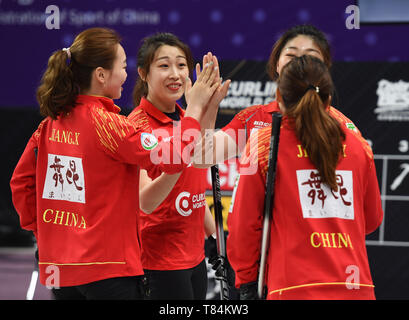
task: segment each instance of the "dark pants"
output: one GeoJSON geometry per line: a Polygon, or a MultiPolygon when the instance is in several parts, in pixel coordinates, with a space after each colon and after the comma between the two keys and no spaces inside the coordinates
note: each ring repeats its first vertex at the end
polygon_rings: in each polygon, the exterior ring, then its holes
{"type": "Polygon", "coordinates": [[[161,271],[155,270],[144,270],[147,279],[147,283],[149,288],[146,294],[148,299],[153,300],[205,300],[207,291],[207,267],[204,259],[200,264],[195,267],[189,269],[161,271]]]}
{"type": "Polygon", "coordinates": [[[122,277],[106,279],[82,285],[69,287],[62,287],[59,289],[52,289],[53,293],[56,300],[143,300],[142,280],[142,276],[135,276],[133,277],[122,277]]]}

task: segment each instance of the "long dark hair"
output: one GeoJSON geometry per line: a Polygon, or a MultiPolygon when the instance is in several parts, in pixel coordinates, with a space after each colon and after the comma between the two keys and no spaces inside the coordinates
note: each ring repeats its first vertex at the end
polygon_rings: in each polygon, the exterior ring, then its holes
{"type": "Polygon", "coordinates": [[[98,67],[102,67],[106,69],[112,69],[116,54],[117,46],[120,42],[120,37],[115,31],[105,28],[90,28],[80,33],[75,39],[69,50],[59,50],[53,53],[49,59],[47,68],[42,77],[40,85],[37,90],[37,99],[40,107],[40,111],[43,116],[49,116],[54,119],[69,112],[75,105],[76,96],[82,91],[89,89],[91,82],[91,76],[93,71],[98,67]]]}
{"type": "Polygon", "coordinates": [[[327,184],[334,192],[338,189],[335,170],[343,150],[343,142],[345,139],[345,134],[342,130],[337,120],[330,116],[327,110],[334,87],[329,70],[321,60],[311,56],[306,55],[293,58],[289,63],[284,66],[278,79],[278,89],[281,96],[285,109],[284,113],[289,119],[293,121],[297,138],[300,140],[302,147],[306,150],[311,161],[320,173],[322,182],[327,184]]]}
{"type": "Polygon", "coordinates": [[[311,25],[298,25],[289,29],[278,39],[274,45],[267,64],[267,72],[272,80],[276,80],[279,76],[277,72],[277,65],[282,51],[286,44],[291,40],[295,38],[300,35],[302,35],[310,37],[320,50],[323,56],[325,65],[329,68],[331,67],[332,63],[330,46],[326,37],[325,34],[315,27],[311,25]]]}
{"type": "MultiPolygon", "coordinates": [[[[163,45],[167,45],[177,47],[181,49],[184,53],[186,57],[189,73],[190,78],[192,78],[193,70],[194,65],[193,58],[191,51],[187,44],[181,41],[178,37],[171,33],[157,33],[143,39],[142,44],[138,51],[137,56],[137,67],[142,70],[146,76],[149,72],[151,63],[152,63],[157,49],[163,45]]],[[[138,78],[133,90],[133,102],[135,106],[139,105],[141,98],[147,96],[148,92],[148,87],[146,82],[139,77],[138,78]]]]}

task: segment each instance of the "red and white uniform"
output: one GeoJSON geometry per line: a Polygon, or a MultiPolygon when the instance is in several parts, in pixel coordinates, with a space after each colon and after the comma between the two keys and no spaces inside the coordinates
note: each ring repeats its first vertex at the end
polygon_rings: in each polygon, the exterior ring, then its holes
{"type": "MultiPolygon", "coordinates": [[[[57,266],[59,273],[59,286],[73,286],[113,277],[143,275],[140,254],[138,222],[139,196],[139,167],[160,172],[176,173],[186,168],[186,163],[173,164],[153,163],[151,159],[151,150],[174,150],[166,147],[174,142],[158,142],[148,127],[143,131],[125,117],[118,114],[120,110],[110,98],[78,95],[75,106],[68,115],[55,120],[45,118],[30,139],[23,154],[16,167],[11,180],[11,187],[14,205],[19,215],[22,228],[33,231],[38,243],[39,254],[40,279],[42,284],[47,284],[47,277],[53,275],[56,280],[55,268],[47,268],[51,266],[57,266]]],[[[201,129],[197,121],[191,118],[186,118],[180,123],[182,136],[188,128],[201,129]]],[[[188,143],[181,141],[183,147],[188,143]]]]}
{"type": "MultiPolygon", "coordinates": [[[[279,143],[273,216],[267,264],[266,281],[268,288],[267,299],[374,299],[374,293],[365,244],[365,235],[375,230],[381,223],[383,216],[378,183],[371,149],[363,140],[359,132],[341,125],[346,135],[344,143],[344,154],[336,168],[338,191],[334,193],[325,185],[320,182],[318,172],[312,164],[284,117],[282,124],[279,143]]],[[[242,159],[243,166],[249,161],[257,165],[257,173],[253,175],[240,175],[233,210],[228,219],[229,235],[227,241],[227,256],[236,274],[236,286],[257,280],[260,255],[262,220],[264,205],[265,185],[271,128],[260,129],[257,134],[251,136],[242,159]]]]}
{"type": "MultiPolygon", "coordinates": [[[[142,263],[144,269],[157,270],[178,270],[191,268],[197,266],[204,258],[204,242],[205,236],[204,227],[206,176],[206,170],[188,166],[183,172],[167,198],[151,214],[140,213],[142,249],[142,263]]],[[[174,124],[173,120],[159,110],[146,99],[142,98],[140,105],[127,117],[136,123],[148,123],[156,131],[158,136],[163,135],[164,139],[172,139],[172,132],[174,124]]],[[[147,173],[151,179],[157,178],[159,174],[148,168],[147,173]]],[[[184,110],[177,105],[181,119],[183,119],[184,110]]]]}
{"type": "Polygon", "coordinates": [[[272,122],[272,112],[280,112],[277,100],[275,100],[266,105],[256,105],[248,107],[244,109],[237,113],[231,121],[224,127],[221,129],[233,138],[238,146],[242,149],[245,145],[252,132],[267,126],[270,126],[272,122]]]}
{"type": "MultiPolygon", "coordinates": [[[[231,136],[239,147],[243,149],[250,136],[254,131],[271,125],[272,121],[272,112],[280,112],[279,103],[275,100],[266,105],[255,105],[244,109],[237,113],[234,117],[222,130],[231,136]]],[[[331,106],[329,108],[329,113],[342,124],[349,126],[361,135],[359,131],[355,126],[352,121],[335,108],[331,106]]]]}

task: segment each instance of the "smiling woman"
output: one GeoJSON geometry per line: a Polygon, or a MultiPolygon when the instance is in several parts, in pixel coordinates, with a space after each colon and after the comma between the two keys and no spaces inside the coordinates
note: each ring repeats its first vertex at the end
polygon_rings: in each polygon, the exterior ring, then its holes
{"type": "Polygon", "coordinates": [[[102,67],[98,67],[95,71],[95,76],[91,80],[91,85],[89,90],[85,90],[82,94],[91,95],[99,95],[108,97],[112,99],[119,99],[123,90],[122,86],[125,81],[127,77],[126,66],[126,56],[125,52],[123,48],[120,44],[117,44],[116,49],[116,55],[112,65],[112,69],[106,69],[102,67]]]}
{"type": "Polygon", "coordinates": [[[58,50],[49,58],[48,67],[42,78],[41,83],[37,91],[37,99],[40,106],[40,111],[42,115],[57,119],[57,116],[67,114],[74,106],[77,95],[83,93],[91,91],[96,91],[92,94],[98,94],[104,96],[103,88],[106,91],[106,82],[109,74],[114,73],[111,69],[115,66],[115,71],[118,67],[118,62],[124,59],[125,53],[120,43],[120,38],[118,34],[110,30],[99,28],[91,28],[79,34],[71,46],[62,50],[58,50]]]}
{"type": "Polygon", "coordinates": [[[146,98],[154,104],[157,108],[163,112],[170,113],[175,112],[175,101],[183,95],[186,79],[189,75],[189,71],[186,56],[184,52],[180,48],[163,44],[156,52],[149,74],[146,74],[141,68],[137,68],[141,78],[145,80],[148,86],[148,94],[146,98]]]}
{"type": "MultiPolygon", "coordinates": [[[[213,162],[203,164],[199,163],[194,165],[202,167],[208,167],[216,163],[220,163],[225,161],[227,155],[232,156],[236,156],[243,150],[244,144],[238,141],[247,141],[251,133],[263,127],[260,123],[265,124],[271,124],[272,112],[280,112],[280,108],[277,101],[268,99],[261,101],[257,99],[258,104],[255,104],[242,110],[235,115],[232,121],[220,130],[214,133],[213,153],[213,162]]],[[[319,59],[330,69],[332,62],[330,46],[323,32],[311,25],[296,25],[285,32],[275,43],[270,54],[266,70],[272,81],[276,81],[283,67],[290,62],[293,58],[305,55],[313,56],[319,59]]],[[[330,110],[332,115],[347,123],[352,122],[332,106],[330,110]]],[[[240,103],[240,99],[232,99],[232,103],[236,104],[240,103]]],[[[238,88],[232,84],[232,90],[238,88]]],[[[275,86],[271,86],[271,89],[275,90],[275,86]]],[[[203,148],[207,145],[203,143],[203,148]]]]}
{"type": "Polygon", "coordinates": [[[274,45],[267,64],[267,71],[272,80],[276,80],[278,77],[283,66],[287,63],[294,57],[308,54],[316,57],[322,60],[329,69],[332,64],[331,52],[329,44],[323,32],[310,25],[299,25],[301,26],[296,26],[286,31],[274,45]]]}
{"type": "MultiPolygon", "coordinates": [[[[146,97],[148,95],[149,91],[148,83],[146,78],[149,73],[155,59],[157,59],[159,54],[158,50],[163,46],[170,47],[175,50],[180,51],[177,55],[183,56],[185,58],[186,68],[188,71],[187,75],[192,79],[193,65],[193,59],[191,51],[188,46],[171,34],[165,33],[160,33],[154,36],[146,38],[138,51],[137,58],[137,64],[139,77],[134,87],[133,94],[133,101],[135,106],[139,105],[142,97],[146,97]]],[[[185,81],[186,77],[180,80],[185,81]]]]}
{"type": "Polygon", "coordinates": [[[142,267],[138,232],[139,190],[139,173],[142,168],[151,171],[175,174],[190,164],[190,148],[185,148],[196,141],[186,141],[180,138],[188,132],[200,132],[199,119],[208,113],[217,114],[217,108],[205,108],[217,87],[212,84],[215,72],[207,70],[190,89],[191,99],[184,118],[180,122],[173,139],[178,142],[177,148],[173,146],[173,140],[157,141],[150,126],[138,125],[119,114],[120,108],[113,101],[121,96],[122,86],[126,79],[126,56],[118,35],[114,30],[103,28],[91,28],[80,33],[69,47],[57,51],[50,57],[37,94],[41,112],[46,117],[32,135],[14,171],[10,182],[13,204],[20,217],[21,227],[34,233],[38,245],[39,275],[42,284],[48,285],[49,277],[48,266],[53,265],[58,269],[59,283],[53,291],[57,299],[68,298],[74,290],[81,297],[89,299],[142,299],[141,284],[142,267]],[[183,160],[178,162],[152,161],[152,152],[160,150],[162,155],[183,160]],[[104,241],[108,234],[111,241],[104,241]]]}
{"type": "MultiPolygon", "coordinates": [[[[159,175],[153,170],[141,170],[140,189],[140,204],[142,211],[140,215],[142,248],[142,263],[149,282],[150,299],[205,299],[207,288],[207,270],[204,258],[204,244],[205,236],[210,236],[215,230],[214,222],[204,197],[206,186],[206,171],[189,165],[181,174],[171,175],[159,175]]],[[[139,78],[134,89],[134,102],[136,106],[128,118],[136,123],[149,124],[157,132],[163,132],[163,140],[174,140],[174,128],[176,123],[188,115],[177,103],[186,90],[188,105],[192,99],[190,78],[193,70],[193,59],[189,48],[175,36],[169,33],[160,33],[145,38],[138,52],[138,70],[139,78]]],[[[197,80],[194,86],[210,74],[208,80],[221,89],[214,94],[207,107],[218,105],[227,93],[228,85],[219,86],[218,63],[216,58],[209,53],[204,57],[204,69],[200,73],[200,66],[196,66],[197,80]]]]}

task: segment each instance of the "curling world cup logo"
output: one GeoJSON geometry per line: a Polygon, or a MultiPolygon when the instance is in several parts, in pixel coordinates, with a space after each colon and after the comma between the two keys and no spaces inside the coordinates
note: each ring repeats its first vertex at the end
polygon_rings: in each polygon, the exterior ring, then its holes
{"type": "Polygon", "coordinates": [[[190,207],[189,209],[190,200],[189,202],[190,193],[188,192],[181,192],[178,196],[175,201],[175,205],[177,212],[183,216],[188,216],[192,213],[192,209],[190,207]]]}
{"type": "Polygon", "coordinates": [[[175,201],[175,205],[177,212],[181,215],[186,217],[191,215],[193,209],[197,209],[205,206],[206,202],[205,193],[196,194],[192,195],[189,192],[183,191],[177,197],[175,201]]]}

